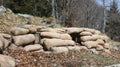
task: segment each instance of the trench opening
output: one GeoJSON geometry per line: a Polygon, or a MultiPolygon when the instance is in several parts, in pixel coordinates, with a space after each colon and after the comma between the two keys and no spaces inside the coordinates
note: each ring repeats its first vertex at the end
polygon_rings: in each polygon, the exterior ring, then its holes
{"type": "Polygon", "coordinates": [[[73,33],[69,35],[71,36],[73,41],[74,41],[78,44],[81,45],[81,42],[80,37],[81,37],[79,33],[73,33]]]}

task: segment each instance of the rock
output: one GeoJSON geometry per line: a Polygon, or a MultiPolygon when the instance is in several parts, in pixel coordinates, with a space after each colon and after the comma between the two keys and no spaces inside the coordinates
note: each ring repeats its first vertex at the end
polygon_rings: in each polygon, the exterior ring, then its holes
{"type": "Polygon", "coordinates": [[[19,46],[23,46],[34,42],[35,40],[35,36],[32,34],[26,34],[28,35],[23,35],[15,36],[13,37],[14,43],[15,45],[19,46]]]}
{"type": "Polygon", "coordinates": [[[48,50],[50,50],[51,47],[55,47],[64,46],[74,46],[75,44],[75,42],[71,40],[67,40],[55,39],[47,39],[45,40],[44,41],[44,45],[43,46],[48,50]]]}
{"type": "Polygon", "coordinates": [[[35,44],[33,45],[29,45],[24,47],[24,50],[27,51],[34,51],[39,50],[44,48],[39,44],[35,44]]]}
{"type": "Polygon", "coordinates": [[[51,47],[51,51],[55,53],[68,53],[68,48],[66,47],[51,47]]]}
{"type": "Polygon", "coordinates": [[[68,34],[61,34],[54,32],[41,32],[40,35],[41,36],[45,38],[45,37],[48,38],[54,38],[66,40],[71,40],[72,39],[70,35],[68,34]]]}
{"type": "Polygon", "coordinates": [[[14,35],[24,35],[30,32],[28,31],[30,30],[26,29],[17,27],[13,27],[11,30],[11,33],[14,35]]]}
{"type": "Polygon", "coordinates": [[[90,32],[84,31],[79,34],[82,36],[89,36],[94,35],[90,32]]]}
{"type": "Polygon", "coordinates": [[[15,67],[15,59],[12,58],[12,57],[4,55],[0,55],[0,67],[15,67]]]}

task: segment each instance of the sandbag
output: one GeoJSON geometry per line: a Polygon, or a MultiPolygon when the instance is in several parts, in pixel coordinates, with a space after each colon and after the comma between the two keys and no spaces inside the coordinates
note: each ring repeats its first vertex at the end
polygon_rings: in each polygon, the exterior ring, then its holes
{"type": "Polygon", "coordinates": [[[72,37],[68,34],[60,34],[60,35],[59,39],[68,40],[72,40],[72,37]]]}
{"type": "Polygon", "coordinates": [[[97,30],[88,28],[84,28],[84,30],[92,33],[93,34],[101,34],[101,32],[97,30]]]}
{"type": "Polygon", "coordinates": [[[10,49],[18,49],[18,47],[14,44],[13,43],[9,45],[11,46],[7,47],[10,49]]]}
{"type": "Polygon", "coordinates": [[[60,34],[55,32],[41,32],[40,35],[41,36],[45,38],[45,37],[50,38],[59,38],[60,36],[60,34]]]}
{"type": "Polygon", "coordinates": [[[51,47],[51,51],[55,53],[68,53],[68,51],[69,51],[67,47],[51,47]]]}
{"type": "Polygon", "coordinates": [[[75,42],[71,40],[67,40],[55,39],[48,39],[44,40],[43,44],[44,42],[44,47],[48,50],[50,50],[51,47],[55,47],[64,46],[74,46],[75,44],[75,42]]]}
{"type": "Polygon", "coordinates": [[[97,40],[98,44],[102,45],[106,43],[101,39],[97,39],[96,42],[97,40]]]}
{"type": "Polygon", "coordinates": [[[103,46],[99,45],[97,45],[96,50],[100,51],[104,50],[103,46]]]}
{"type": "Polygon", "coordinates": [[[74,50],[78,51],[82,49],[88,50],[87,49],[87,47],[85,46],[68,46],[68,48],[67,46],[68,50],[74,50]]]}
{"type": "Polygon", "coordinates": [[[85,30],[83,29],[85,28],[80,28],[72,27],[70,28],[63,28],[66,32],[67,33],[71,34],[74,33],[79,33],[85,30]]]}
{"type": "Polygon", "coordinates": [[[104,48],[109,49],[112,47],[107,43],[106,42],[103,46],[104,48]]]}
{"type": "Polygon", "coordinates": [[[0,55],[0,67],[15,67],[15,59],[9,56],[4,55],[0,55]]]}
{"type": "Polygon", "coordinates": [[[25,35],[15,36],[13,37],[14,43],[15,44],[18,46],[23,46],[31,43],[35,41],[35,36],[32,34],[29,34],[25,35]]]}
{"type": "Polygon", "coordinates": [[[68,34],[61,34],[54,32],[41,32],[40,35],[41,36],[45,38],[45,37],[48,38],[54,38],[66,40],[71,40],[72,39],[70,35],[68,34]]]}
{"type": "Polygon", "coordinates": [[[31,25],[24,25],[23,28],[27,29],[31,32],[29,33],[36,33],[37,31],[38,30],[44,28],[45,28],[45,26],[41,26],[31,25]]]}
{"type": "Polygon", "coordinates": [[[98,44],[98,42],[94,41],[85,41],[87,42],[82,42],[82,45],[86,46],[88,48],[96,48],[98,44]]]}
{"type": "Polygon", "coordinates": [[[53,28],[55,29],[51,28],[45,28],[38,30],[41,32],[52,32],[61,33],[65,33],[65,30],[60,28],[53,28]]]}
{"type": "Polygon", "coordinates": [[[35,44],[33,45],[29,45],[24,47],[24,50],[27,51],[33,51],[43,49],[43,47],[39,44],[35,44]]]}
{"type": "Polygon", "coordinates": [[[0,48],[4,49],[8,47],[10,45],[10,41],[4,38],[2,37],[4,36],[0,36],[0,48]]]}
{"type": "Polygon", "coordinates": [[[17,27],[13,27],[11,30],[11,33],[14,35],[24,35],[30,32],[28,31],[30,30],[26,29],[17,27]]]}
{"type": "Polygon", "coordinates": [[[4,36],[2,37],[9,40],[11,39],[11,35],[7,34],[0,34],[0,36],[4,36]]]}
{"type": "Polygon", "coordinates": [[[83,41],[94,41],[101,38],[101,36],[99,35],[93,35],[91,36],[83,36],[79,38],[83,41]]]}
{"type": "Polygon", "coordinates": [[[86,31],[84,31],[79,34],[82,36],[91,36],[92,34],[93,33],[86,31]]]}

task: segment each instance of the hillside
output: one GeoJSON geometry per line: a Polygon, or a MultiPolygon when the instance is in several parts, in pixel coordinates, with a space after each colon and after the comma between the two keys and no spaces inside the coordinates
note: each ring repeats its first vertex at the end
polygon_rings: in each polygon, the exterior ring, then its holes
{"type": "Polygon", "coordinates": [[[0,11],[0,57],[0,65],[3,67],[106,67],[104,66],[108,67],[111,65],[115,64],[114,66],[120,63],[120,54],[119,47],[115,47],[119,45],[120,43],[112,41],[109,37],[98,30],[94,29],[79,27],[61,27],[61,25],[57,24],[57,20],[51,17],[47,18],[36,17],[31,15],[25,14],[17,14],[13,13],[10,9],[7,9],[1,6],[0,11]],[[114,43],[114,47],[113,45],[114,43]]]}

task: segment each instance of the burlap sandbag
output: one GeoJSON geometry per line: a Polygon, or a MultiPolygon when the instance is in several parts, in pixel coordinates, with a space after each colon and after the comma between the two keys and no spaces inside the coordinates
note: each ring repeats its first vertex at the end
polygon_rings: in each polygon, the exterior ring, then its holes
{"type": "Polygon", "coordinates": [[[71,40],[67,40],[55,39],[48,39],[44,40],[43,44],[44,42],[44,47],[48,50],[50,50],[51,47],[55,47],[64,46],[74,46],[75,44],[75,42],[71,40]]]}
{"type": "Polygon", "coordinates": [[[107,43],[106,42],[103,46],[104,48],[109,49],[112,47],[107,43]]]}
{"type": "Polygon", "coordinates": [[[66,32],[67,33],[71,34],[74,33],[79,33],[85,30],[84,29],[84,28],[71,27],[72,28],[63,28],[66,32]]]}
{"type": "Polygon", "coordinates": [[[8,47],[10,45],[10,41],[4,38],[2,37],[4,36],[0,36],[0,48],[4,49],[8,47]]]}
{"type": "Polygon", "coordinates": [[[42,32],[41,31],[40,36],[50,38],[59,38],[60,36],[60,34],[55,32],[42,32]]]}
{"type": "Polygon", "coordinates": [[[88,28],[84,28],[84,30],[90,32],[94,34],[101,34],[101,32],[97,30],[88,28]]]}
{"type": "Polygon", "coordinates": [[[70,35],[68,34],[61,34],[54,32],[41,32],[40,35],[41,36],[45,38],[45,37],[48,38],[54,38],[66,40],[71,40],[72,39],[70,35]]]}
{"type": "Polygon", "coordinates": [[[24,50],[27,51],[33,51],[43,49],[43,47],[39,44],[35,44],[33,45],[29,45],[24,47],[24,50]]]}
{"type": "Polygon", "coordinates": [[[98,44],[98,42],[94,41],[85,41],[87,42],[82,42],[82,45],[86,46],[88,48],[96,48],[98,44]]]}
{"type": "Polygon", "coordinates": [[[82,36],[87,36],[94,35],[92,33],[87,31],[84,31],[79,34],[82,36]]]}
{"type": "Polygon", "coordinates": [[[27,29],[31,32],[29,33],[36,33],[38,29],[39,30],[43,28],[45,28],[45,26],[41,26],[33,25],[24,25],[23,28],[27,29]]]}
{"type": "Polygon", "coordinates": [[[29,34],[25,35],[15,36],[13,37],[14,43],[18,46],[23,46],[31,43],[35,41],[35,36],[32,34],[29,34]]]}
{"type": "Polygon", "coordinates": [[[94,41],[101,38],[101,36],[99,35],[93,35],[91,36],[83,36],[79,38],[83,41],[94,41]]]}
{"type": "Polygon", "coordinates": [[[13,27],[11,30],[11,33],[14,35],[24,35],[30,32],[28,31],[30,30],[26,29],[17,27],[13,27]]]}
{"type": "Polygon", "coordinates": [[[106,43],[101,39],[97,39],[96,42],[97,40],[98,44],[102,45],[106,43]]]}
{"type": "Polygon", "coordinates": [[[103,46],[101,45],[97,45],[96,50],[100,51],[104,50],[103,46]]]}
{"type": "Polygon", "coordinates": [[[70,50],[74,50],[78,51],[82,49],[88,50],[87,49],[87,47],[85,46],[68,46],[67,48],[70,50]]]}
{"type": "Polygon", "coordinates": [[[45,28],[38,30],[41,32],[54,32],[61,33],[65,33],[65,30],[61,28],[45,28]]]}
{"type": "Polygon", "coordinates": [[[4,55],[0,55],[0,67],[15,67],[15,59],[9,56],[4,55]]]}
{"type": "Polygon", "coordinates": [[[68,51],[69,51],[67,47],[51,47],[51,51],[55,53],[68,53],[68,51]]]}

